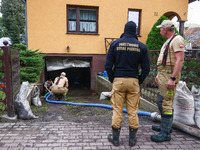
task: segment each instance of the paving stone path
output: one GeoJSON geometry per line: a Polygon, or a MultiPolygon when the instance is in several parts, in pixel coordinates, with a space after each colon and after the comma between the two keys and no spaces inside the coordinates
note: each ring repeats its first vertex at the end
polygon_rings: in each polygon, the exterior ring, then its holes
{"type": "Polygon", "coordinates": [[[121,130],[120,139],[120,147],[115,147],[107,140],[107,136],[111,131],[110,125],[107,125],[103,123],[84,123],[62,122],[54,122],[28,122],[6,123],[0,123],[0,150],[121,150],[125,149],[129,150],[134,149],[149,150],[153,149],[162,150],[168,150],[166,149],[175,150],[200,150],[200,139],[197,138],[177,130],[173,129],[172,138],[171,142],[155,143],[150,140],[150,136],[157,133],[151,130],[151,125],[140,125],[137,136],[137,141],[136,145],[132,148],[128,146],[128,126],[123,126],[121,130]]]}

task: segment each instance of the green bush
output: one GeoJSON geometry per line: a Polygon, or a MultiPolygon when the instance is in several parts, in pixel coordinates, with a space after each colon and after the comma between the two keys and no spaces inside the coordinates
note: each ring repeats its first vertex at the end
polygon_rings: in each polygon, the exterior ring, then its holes
{"type": "Polygon", "coordinates": [[[28,66],[35,66],[39,67],[43,66],[44,61],[43,60],[44,55],[41,55],[38,51],[38,50],[33,51],[31,50],[28,50],[24,51],[20,51],[20,65],[24,67],[25,65],[25,67],[28,66]]]}
{"type": "Polygon", "coordinates": [[[21,82],[29,81],[31,83],[37,82],[39,78],[38,74],[37,73],[33,73],[25,72],[21,71],[21,82]]]}
{"type": "MultiPolygon", "coordinates": [[[[156,28],[156,26],[160,25],[163,21],[164,20],[168,20],[170,19],[165,16],[161,16],[153,26],[151,30],[148,35],[146,43],[148,50],[160,50],[162,46],[166,40],[166,38],[163,38],[160,33],[160,28],[156,28]]],[[[175,27],[175,32],[179,34],[179,33],[175,27]]]]}
{"type": "Polygon", "coordinates": [[[165,16],[161,16],[158,20],[153,26],[151,30],[148,35],[146,43],[148,50],[160,50],[163,44],[166,40],[166,38],[163,38],[160,33],[160,29],[155,27],[161,24],[163,20],[170,20],[165,16]]]}
{"type": "Polygon", "coordinates": [[[193,60],[189,61],[184,61],[183,66],[183,68],[181,73],[182,79],[189,79],[188,83],[187,81],[187,85],[191,90],[191,88],[193,85],[198,88],[200,87],[200,80],[199,80],[196,82],[192,81],[195,79],[199,79],[200,77],[200,72],[198,71],[197,70],[199,70],[200,66],[200,62],[194,61],[196,60],[193,60]],[[187,69],[191,70],[188,72],[185,70],[187,69]],[[197,69],[195,70],[197,71],[193,70],[193,69],[197,69]]]}
{"type": "Polygon", "coordinates": [[[44,66],[44,58],[43,60],[44,55],[40,53],[38,49],[36,50],[28,50],[26,47],[26,45],[20,44],[15,44],[12,46],[19,49],[20,61],[20,68],[21,82],[27,81],[31,83],[37,82],[39,79],[42,72],[42,70],[44,66]]]}
{"type": "MultiPolygon", "coordinates": [[[[161,16],[153,26],[151,30],[148,35],[146,43],[148,50],[160,50],[163,45],[167,39],[162,37],[162,35],[160,33],[160,28],[156,28],[156,26],[160,25],[163,21],[164,20],[168,20],[170,19],[165,16],[161,16]]],[[[154,58],[156,61],[151,61],[151,64],[156,64],[158,56],[159,56],[159,53],[161,52],[152,52],[154,53],[149,53],[150,58],[154,58]]],[[[179,33],[175,27],[175,31],[178,35],[179,33]]]]}
{"type": "Polygon", "coordinates": [[[22,50],[24,50],[25,52],[26,48],[26,45],[22,44],[13,44],[12,47],[17,48],[21,51],[22,50]]]}

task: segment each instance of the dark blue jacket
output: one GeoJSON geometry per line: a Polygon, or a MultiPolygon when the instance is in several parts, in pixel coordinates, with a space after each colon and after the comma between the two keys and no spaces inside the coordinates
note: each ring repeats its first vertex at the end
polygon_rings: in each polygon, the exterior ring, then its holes
{"type": "Polygon", "coordinates": [[[128,22],[125,26],[124,33],[122,37],[111,44],[107,55],[105,66],[109,79],[112,83],[115,77],[127,77],[138,78],[139,80],[139,84],[142,84],[145,79],[149,73],[150,69],[150,65],[148,51],[146,45],[142,43],[137,40],[136,31],[136,26],[134,22],[128,22]],[[141,63],[141,72],[139,75],[139,66],[141,63]]]}

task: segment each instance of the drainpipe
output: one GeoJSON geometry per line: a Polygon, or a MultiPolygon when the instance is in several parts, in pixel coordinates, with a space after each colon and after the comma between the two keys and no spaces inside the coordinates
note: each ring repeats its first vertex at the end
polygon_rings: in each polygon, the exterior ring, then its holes
{"type": "Polygon", "coordinates": [[[179,21],[179,32],[182,37],[184,33],[184,25],[185,21],[179,21]]]}
{"type": "Polygon", "coordinates": [[[25,5],[25,34],[26,46],[28,50],[28,43],[27,30],[27,9],[26,0],[22,0],[22,1],[25,5]]]}

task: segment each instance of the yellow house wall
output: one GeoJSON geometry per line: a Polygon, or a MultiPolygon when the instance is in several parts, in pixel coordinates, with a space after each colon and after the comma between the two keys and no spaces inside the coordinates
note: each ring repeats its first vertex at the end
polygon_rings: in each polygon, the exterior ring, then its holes
{"type": "Polygon", "coordinates": [[[27,0],[27,19],[28,41],[28,48],[33,50],[38,49],[44,53],[55,53],[78,54],[105,54],[105,47],[104,38],[119,38],[122,33],[124,29],[124,25],[128,20],[128,9],[141,9],[141,22],[140,35],[139,40],[144,43],[146,42],[147,36],[155,22],[164,14],[167,12],[176,12],[180,17],[182,22],[187,20],[187,16],[188,0],[27,0]],[[66,5],[94,6],[99,7],[98,30],[98,35],[66,34],[67,30],[67,20],[66,5]],[[67,46],[71,47],[70,48],[70,52],[67,52],[67,46]]]}

